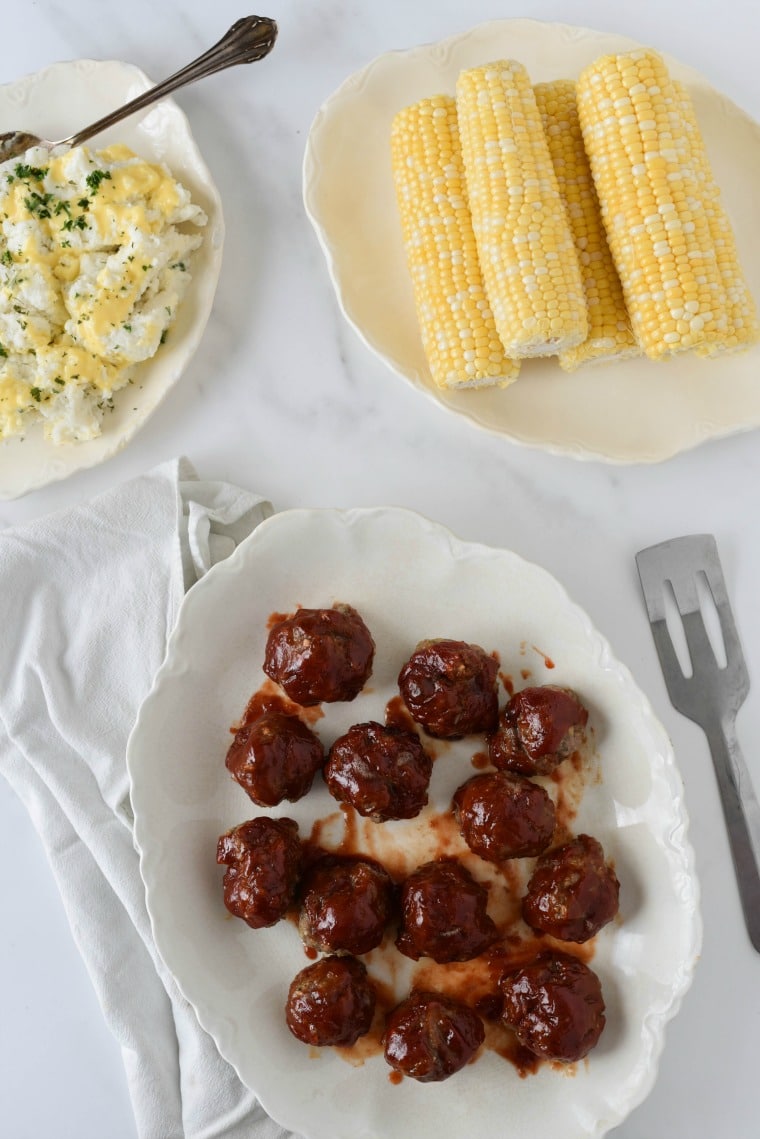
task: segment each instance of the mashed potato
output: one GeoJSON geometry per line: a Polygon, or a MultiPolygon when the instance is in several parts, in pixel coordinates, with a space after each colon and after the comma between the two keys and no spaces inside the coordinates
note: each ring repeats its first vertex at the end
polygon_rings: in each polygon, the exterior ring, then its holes
{"type": "Polygon", "coordinates": [[[88,440],[100,434],[103,412],[111,403],[112,394],[129,383],[132,366],[155,355],[164,339],[189,281],[191,257],[203,238],[192,228],[205,225],[207,217],[165,167],[142,160],[122,145],[95,152],[81,146],[56,156],[41,148],[30,149],[23,157],[0,164],[0,439],[20,434],[33,422],[42,419],[46,436],[55,444],[88,440]]]}

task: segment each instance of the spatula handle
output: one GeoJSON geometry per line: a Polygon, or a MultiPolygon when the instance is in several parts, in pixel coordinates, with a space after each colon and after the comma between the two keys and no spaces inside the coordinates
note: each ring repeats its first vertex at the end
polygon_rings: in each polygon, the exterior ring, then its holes
{"type": "Polygon", "coordinates": [[[760,953],[760,807],[735,732],[733,720],[717,726],[707,734],[719,788],[746,926],[753,946],[760,953]]]}

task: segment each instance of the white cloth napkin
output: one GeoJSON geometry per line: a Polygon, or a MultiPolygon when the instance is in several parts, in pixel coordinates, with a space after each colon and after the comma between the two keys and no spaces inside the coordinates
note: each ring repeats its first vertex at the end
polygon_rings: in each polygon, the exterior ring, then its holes
{"type": "Polygon", "coordinates": [[[200,481],[187,461],[174,460],[85,505],[0,534],[0,769],[26,805],[47,852],[77,944],[86,963],[107,1021],[121,1045],[139,1139],[283,1139],[288,1134],[269,1119],[203,1030],[161,962],[153,942],[132,834],[125,755],[127,740],[138,709],[165,654],[166,643],[184,593],[216,561],[226,556],[273,508],[260,497],[225,483],[200,481]]]}

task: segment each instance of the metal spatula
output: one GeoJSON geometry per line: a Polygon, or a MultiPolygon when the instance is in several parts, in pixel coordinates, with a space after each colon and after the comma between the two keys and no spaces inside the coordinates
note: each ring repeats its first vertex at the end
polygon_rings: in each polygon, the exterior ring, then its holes
{"type": "Polygon", "coordinates": [[[715,768],[746,925],[754,948],[760,953],[760,808],[735,733],[735,717],[749,690],[749,680],[726,589],[715,540],[712,535],[692,535],[666,541],[637,553],[636,560],[655,643],[671,702],[682,714],[701,725],[707,736],[715,768]],[[697,584],[700,573],[704,575],[718,614],[727,664],[720,667],[708,635],[697,584]],[[666,622],[666,583],[672,587],[692,665],[692,675],[688,678],[682,669],[666,622]]]}

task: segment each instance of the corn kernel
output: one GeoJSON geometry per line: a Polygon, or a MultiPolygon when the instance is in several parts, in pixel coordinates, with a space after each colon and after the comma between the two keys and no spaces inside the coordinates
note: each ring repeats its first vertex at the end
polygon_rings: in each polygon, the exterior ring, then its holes
{"type": "Polygon", "coordinates": [[[517,377],[519,366],[507,357],[500,342],[485,291],[467,201],[455,101],[449,96],[437,96],[404,109],[394,119],[391,135],[392,165],[407,262],[411,277],[422,340],[434,382],[442,388],[505,386],[517,377]],[[490,346],[490,359],[482,358],[475,349],[480,339],[490,346]]]}
{"type": "Polygon", "coordinates": [[[626,304],[641,347],[652,358],[691,349],[708,355],[753,343],[760,334],[752,300],[738,264],[733,233],[722,208],[692,106],[684,89],[672,82],[662,59],[654,51],[638,51],[601,58],[583,72],[578,83],[579,118],[611,251],[622,282],[626,304]],[[607,108],[624,105],[626,116],[634,115],[639,123],[636,131],[607,108]]]}
{"type": "Polygon", "coordinates": [[[463,156],[474,232],[486,287],[497,330],[508,354],[513,358],[557,354],[585,341],[588,325],[580,268],[537,104],[525,69],[514,61],[502,61],[460,73],[457,85],[457,104],[463,156]],[[561,326],[554,327],[547,311],[559,297],[565,303],[559,307],[561,326]]]}
{"type": "MultiPolygon", "coordinates": [[[[720,200],[720,192],[711,170],[705,146],[690,96],[682,84],[675,82],[673,86],[691,150],[691,155],[708,212],[709,232],[715,247],[720,277],[728,296],[725,330],[721,344],[697,348],[700,354],[711,355],[727,350],[740,350],[748,347],[760,338],[760,330],[755,305],[739,263],[735,239],[730,223],[720,200]]],[[[698,314],[698,303],[690,300],[684,306],[687,315],[698,314]]],[[[692,331],[701,331],[702,325],[695,329],[691,319],[692,331]]]]}
{"type": "Polygon", "coordinates": [[[585,152],[578,118],[575,83],[561,80],[534,86],[534,92],[546,133],[561,197],[565,206],[579,259],[588,315],[588,335],[582,343],[561,353],[558,361],[565,370],[572,371],[584,363],[633,356],[640,352],[630,325],[619,278],[607,243],[591,172],[585,152]],[[612,328],[612,335],[603,335],[606,328],[612,328]]]}

